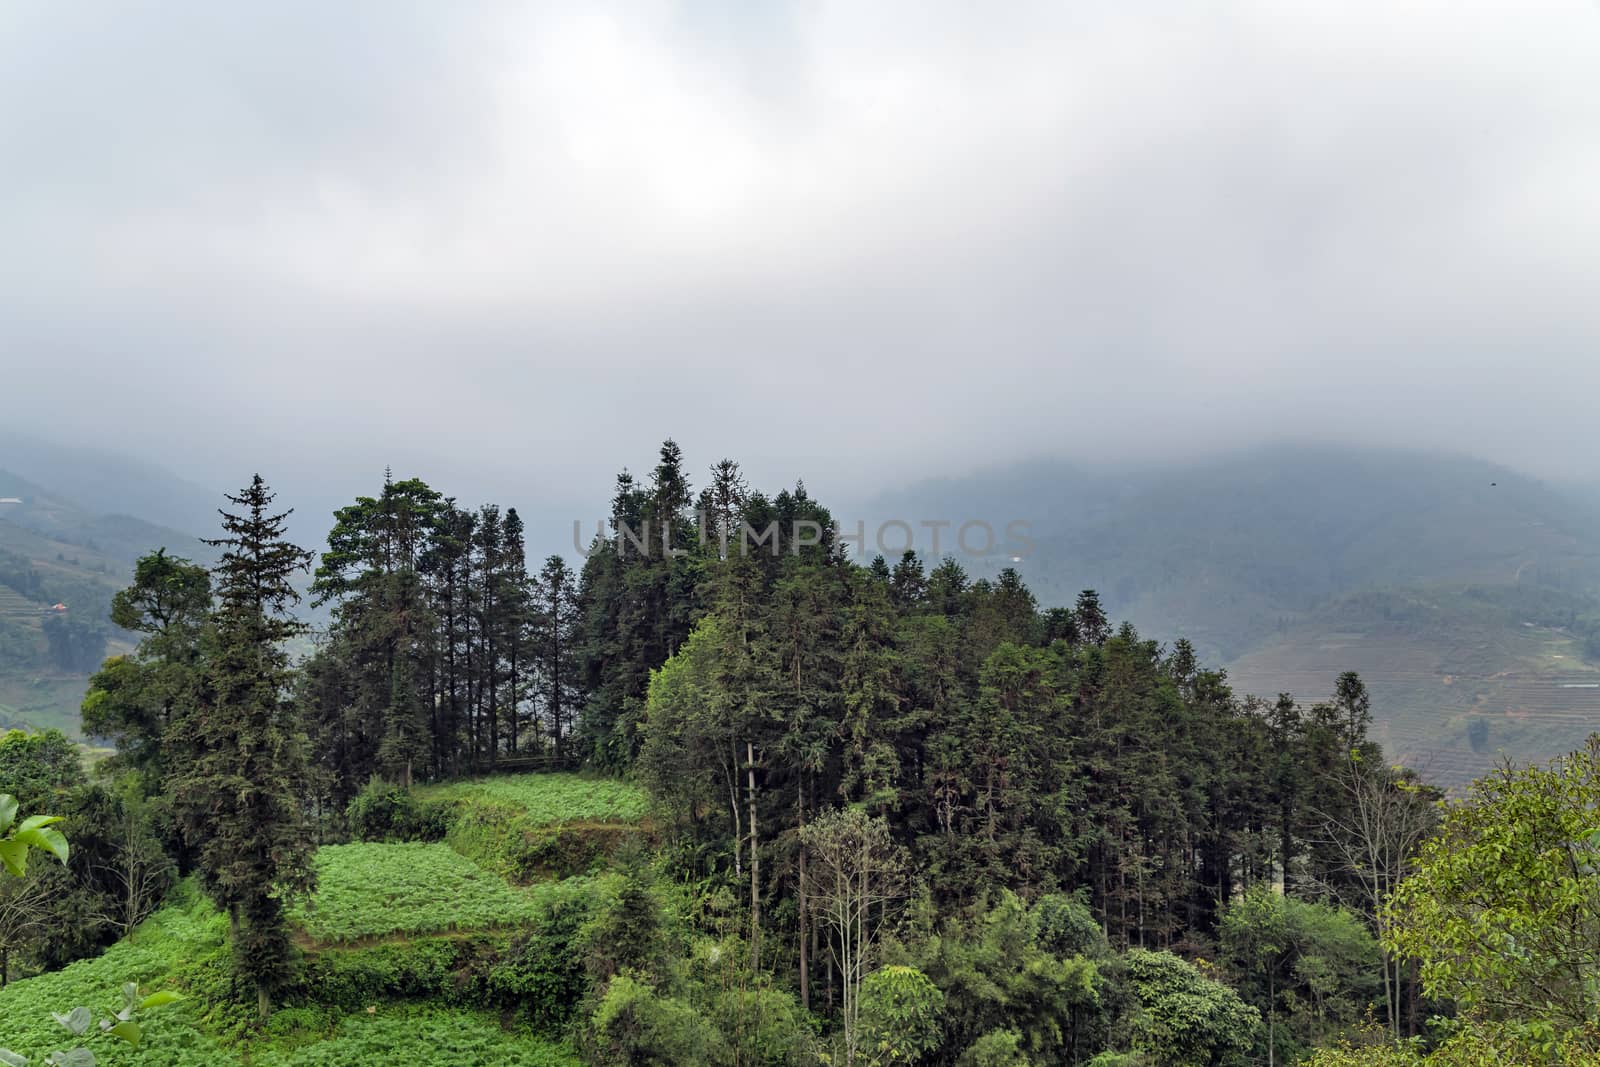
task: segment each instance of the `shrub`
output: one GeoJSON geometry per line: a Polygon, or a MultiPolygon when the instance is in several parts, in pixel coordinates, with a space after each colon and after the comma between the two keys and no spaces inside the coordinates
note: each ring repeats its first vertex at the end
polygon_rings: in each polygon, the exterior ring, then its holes
{"type": "Polygon", "coordinates": [[[1087,905],[1074,895],[1054,893],[1041,896],[1033,906],[1039,947],[1059,957],[1083,956],[1100,959],[1110,953],[1109,945],[1103,930],[1087,905]]]}
{"type": "Polygon", "coordinates": [[[350,801],[346,813],[352,835],[365,842],[410,841],[432,842],[443,839],[449,828],[451,813],[449,806],[438,802],[421,800],[413,793],[378,776],[373,776],[358,794],[350,801]]]}
{"type": "Polygon", "coordinates": [[[659,995],[653,988],[628,976],[620,974],[609,982],[602,1000],[589,1019],[584,1038],[585,1059],[594,1064],[712,1064],[726,1061],[727,1046],[718,1030],[689,1004],[676,998],[659,995]]]}
{"type": "Polygon", "coordinates": [[[923,1054],[937,1047],[941,1043],[944,995],[927,976],[915,968],[907,966],[887,966],[874,971],[863,980],[860,990],[860,1047],[873,1065],[907,1064],[917,1062],[923,1054]]]}
{"type": "Polygon", "coordinates": [[[1143,1053],[1155,1067],[1188,1067],[1192,1064],[1216,1062],[1226,1052],[1247,1050],[1255,1040],[1262,1025],[1259,1011],[1244,1003],[1232,989],[1205,976],[1195,965],[1171,953],[1134,949],[1123,956],[1129,987],[1138,1006],[1131,1019],[1124,1020],[1133,1050],[1143,1053]]]}

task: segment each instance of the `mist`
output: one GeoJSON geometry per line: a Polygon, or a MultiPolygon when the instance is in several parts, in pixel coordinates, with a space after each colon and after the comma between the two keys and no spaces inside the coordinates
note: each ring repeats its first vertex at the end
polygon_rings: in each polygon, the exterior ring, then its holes
{"type": "Polygon", "coordinates": [[[1553,0],[1533,3],[1077,5],[847,4],[279,5],[253,10],[192,3],[82,10],[17,2],[0,14],[0,382],[9,428],[137,452],[209,487],[237,486],[255,469],[316,507],[374,487],[386,466],[425,477],[468,502],[491,498],[591,521],[619,466],[647,467],[661,438],[677,437],[695,469],[732,454],[756,482],[859,497],[887,485],[1044,454],[1093,463],[1153,462],[1288,438],[1462,450],[1554,479],[1593,477],[1600,276],[1600,7],[1553,0]]]}

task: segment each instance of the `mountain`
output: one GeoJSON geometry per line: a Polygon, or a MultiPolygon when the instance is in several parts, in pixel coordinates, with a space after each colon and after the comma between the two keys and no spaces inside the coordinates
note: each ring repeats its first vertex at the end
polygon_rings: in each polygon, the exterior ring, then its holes
{"type": "Polygon", "coordinates": [[[122,453],[75,444],[56,442],[0,429],[0,469],[26,479],[94,515],[129,516],[161,527],[204,532],[215,527],[221,494],[188,481],[155,464],[122,453]]]}
{"type": "MultiPolygon", "coordinates": [[[[6,469],[0,469],[0,729],[17,726],[52,727],[76,734],[79,708],[89,676],[104,656],[132,648],[131,636],[115,629],[107,620],[111,596],[127,584],[136,558],[158,547],[195,559],[209,559],[212,551],[190,535],[127,514],[110,514],[81,505],[57,491],[6,469]]],[[[81,475],[69,480],[83,489],[93,490],[94,478],[81,475]]]]}
{"type": "Polygon", "coordinates": [[[1270,697],[1284,690],[1311,701],[1328,695],[1340,670],[1358,670],[1373,693],[1380,734],[1396,753],[1454,783],[1487,769],[1502,750],[1519,759],[1543,758],[1571,748],[1600,723],[1600,688],[1589,689],[1600,628],[1600,515],[1593,496],[1556,488],[1495,464],[1458,456],[1399,451],[1286,445],[1162,467],[1093,474],[1065,463],[1040,462],[910,487],[879,498],[868,514],[909,520],[982,518],[999,529],[1013,519],[1032,520],[1033,550],[1020,559],[963,560],[976,575],[1015,565],[1044,604],[1069,604],[1081,588],[1097,588],[1112,617],[1129,619],[1146,635],[1165,641],[1187,636],[1206,660],[1228,664],[1237,689],[1270,697]]]}

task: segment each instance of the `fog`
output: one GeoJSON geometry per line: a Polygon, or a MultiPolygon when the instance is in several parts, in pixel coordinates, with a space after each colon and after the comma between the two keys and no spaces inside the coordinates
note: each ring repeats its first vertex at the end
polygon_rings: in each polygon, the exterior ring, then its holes
{"type": "Polygon", "coordinates": [[[385,464],[475,500],[592,516],[619,465],[647,468],[662,437],[677,437],[696,471],[727,453],[764,486],[795,480],[842,494],[1052,453],[1094,463],[1186,456],[1285,436],[1460,449],[1557,479],[1594,477],[1600,368],[1600,6],[1592,1],[1133,4],[585,3],[569,4],[5,4],[0,14],[0,386],[5,426],[144,455],[206,486],[234,486],[258,468],[291,496],[320,502],[377,483],[385,464]]]}

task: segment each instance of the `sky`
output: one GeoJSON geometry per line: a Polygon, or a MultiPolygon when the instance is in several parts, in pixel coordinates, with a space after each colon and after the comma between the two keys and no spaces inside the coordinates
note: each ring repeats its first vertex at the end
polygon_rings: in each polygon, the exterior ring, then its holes
{"type": "Polygon", "coordinates": [[[462,496],[595,511],[619,466],[648,469],[660,439],[677,437],[696,471],[729,454],[765,487],[805,481],[847,494],[1041,454],[1093,462],[1183,456],[1288,436],[1460,449],[1553,478],[1600,478],[1600,4],[1595,0],[1057,3],[832,2],[58,4],[13,0],[0,6],[0,397],[7,426],[138,452],[204,485],[235,486],[259,468],[292,497],[374,488],[385,464],[462,496]]]}

